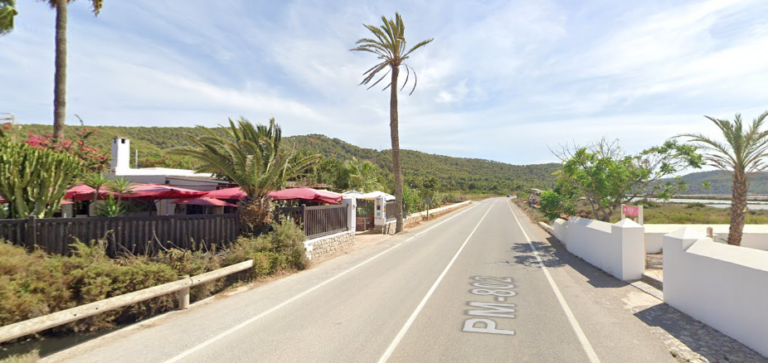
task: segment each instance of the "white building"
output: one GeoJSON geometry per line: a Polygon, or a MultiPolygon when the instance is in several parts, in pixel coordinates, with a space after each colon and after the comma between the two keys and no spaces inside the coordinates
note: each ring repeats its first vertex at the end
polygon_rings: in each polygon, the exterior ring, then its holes
{"type": "MultiPolygon", "coordinates": [[[[110,168],[113,172],[107,174],[109,178],[122,177],[133,183],[153,183],[164,184],[177,187],[205,191],[209,191],[229,186],[229,181],[215,179],[211,173],[197,173],[192,170],[165,168],[130,168],[130,158],[131,152],[129,139],[121,137],[115,137],[112,142],[111,149],[111,164],[110,168]]],[[[157,200],[156,205],[158,215],[172,215],[177,206],[173,200],[157,200]]],[[[223,207],[215,208],[215,213],[223,213],[223,207]]],[[[179,209],[185,209],[185,205],[178,205],[179,209]]]]}

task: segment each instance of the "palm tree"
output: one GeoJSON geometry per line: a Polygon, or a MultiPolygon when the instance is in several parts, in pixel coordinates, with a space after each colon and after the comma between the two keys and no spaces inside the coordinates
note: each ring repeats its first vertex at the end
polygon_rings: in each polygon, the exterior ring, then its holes
{"type": "Polygon", "coordinates": [[[316,154],[294,159],[295,147],[289,151],[281,150],[282,131],[272,118],[268,126],[260,125],[255,126],[246,119],[242,118],[236,122],[229,120],[229,127],[224,137],[214,130],[199,126],[205,132],[204,136],[196,137],[186,134],[194,146],[174,149],[172,153],[193,157],[201,162],[195,171],[217,174],[240,186],[247,196],[241,200],[239,208],[242,225],[254,229],[270,222],[271,201],[267,194],[271,191],[280,189],[287,179],[295,176],[319,160],[320,156],[316,154]]]}
{"type": "Polygon", "coordinates": [[[734,122],[704,116],[720,128],[726,142],[719,141],[700,134],[683,134],[675,137],[684,137],[695,143],[698,148],[704,151],[704,158],[714,167],[729,172],[733,180],[728,243],[732,245],[740,245],[743,232],[749,182],[750,178],[768,167],[763,160],[768,154],[768,132],[760,130],[768,115],[767,111],[755,119],[747,129],[744,128],[740,114],[736,114],[734,122]]]}
{"type": "Polygon", "coordinates": [[[0,0],[0,35],[6,34],[13,30],[14,26],[14,19],[18,12],[15,7],[15,0],[0,0]]]}
{"type": "Polygon", "coordinates": [[[381,184],[379,182],[377,168],[374,164],[366,160],[361,163],[355,158],[345,163],[346,172],[349,174],[349,184],[350,188],[360,191],[364,193],[371,192],[381,188],[381,184]]]}
{"type": "Polygon", "coordinates": [[[390,106],[390,128],[392,147],[393,171],[395,180],[396,214],[396,232],[401,232],[403,228],[403,178],[400,165],[400,155],[398,125],[398,77],[401,64],[405,67],[407,73],[406,78],[401,90],[406,86],[411,72],[414,72],[414,86],[410,93],[411,95],[415,89],[417,84],[416,70],[402,62],[408,59],[413,51],[430,43],[433,39],[422,41],[406,52],[405,28],[400,14],[396,12],[395,21],[382,16],[383,25],[378,28],[372,25],[363,24],[377,39],[363,38],[356,42],[357,47],[350,50],[368,52],[377,55],[381,62],[375,65],[364,73],[364,78],[360,84],[368,84],[382,71],[387,68],[387,72],[379,79],[371,85],[368,90],[380,82],[391,72],[391,80],[384,90],[391,87],[390,106]]]}
{"type": "MultiPolygon", "coordinates": [[[[75,0],[41,0],[46,2],[51,8],[56,10],[56,42],[54,100],[54,118],[53,137],[57,140],[63,140],[63,136],[64,126],[66,122],[66,74],[67,42],[66,38],[67,34],[68,4],[75,0]]],[[[91,0],[94,15],[98,16],[103,6],[104,0],[91,0]]]]}

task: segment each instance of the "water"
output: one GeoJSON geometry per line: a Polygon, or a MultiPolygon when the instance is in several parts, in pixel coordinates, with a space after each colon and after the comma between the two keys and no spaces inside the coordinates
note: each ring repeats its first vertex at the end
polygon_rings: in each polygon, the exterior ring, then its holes
{"type": "MultiPolygon", "coordinates": [[[[685,204],[690,203],[703,203],[708,207],[721,208],[723,209],[730,208],[731,202],[728,200],[699,199],[689,199],[673,198],[666,202],[685,204]]],[[[751,210],[768,210],[768,202],[761,202],[749,201],[747,207],[751,210]]],[[[658,202],[665,202],[665,201],[654,198],[649,198],[650,200],[658,202]]]]}

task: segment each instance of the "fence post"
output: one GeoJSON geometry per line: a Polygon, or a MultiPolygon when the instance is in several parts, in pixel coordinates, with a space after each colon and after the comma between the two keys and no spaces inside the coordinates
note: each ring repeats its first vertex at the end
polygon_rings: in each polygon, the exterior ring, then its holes
{"type": "Polygon", "coordinates": [[[707,227],[706,232],[706,236],[714,240],[713,228],[711,227],[707,227]]]}
{"type": "MultiPolygon", "coordinates": [[[[190,302],[190,287],[186,285],[186,287],[178,291],[177,295],[178,299],[178,305],[180,310],[188,309],[190,302]]],[[[179,280],[190,279],[190,275],[183,275],[179,280]]]]}
{"type": "Polygon", "coordinates": [[[29,247],[33,247],[37,245],[37,227],[36,216],[30,215],[28,218],[26,229],[26,245],[29,247]]]}
{"type": "Polygon", "coordinates": [[[302,221],[302,227],[305,234],[306,235],[308,235],[307,231],[308,231],[307,225],[308,226],[307,220],[307,216],[306,205],[304,204],[301,205],[302,221]]]}

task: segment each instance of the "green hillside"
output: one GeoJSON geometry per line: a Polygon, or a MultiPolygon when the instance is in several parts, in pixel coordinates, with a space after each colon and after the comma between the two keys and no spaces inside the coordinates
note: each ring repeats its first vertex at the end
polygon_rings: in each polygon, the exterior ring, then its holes
{"type": "MultiPolygon", "coordinates": [[[[531,187],[544,189],[553,187],[555,178],[552,174],[560,168],[559,164],[514,165],[488,160],[463,158],[429,154],[411,150],[402,150],[402,160],[404,177],[407,184],[420,185],[423,179],[434,177],[438,178],[443,190],[487,191],[489,190],[508,191],[531,187]]],[[[112,138],[118,136],[130,139],[132,150],[138,150],[140,167],[157,167],[190,168],[194,166],[195,160],[167,154],[170,149],[190,144],[184,134],[201,135],[201,131],[192,127],[139,127],[85,126],[98,129],[98,133],[91,138],[91,145],[109,153],[112,138]]],[[[361,160],[369,160],[382,168],[386,180],[392,180],[391,150],[379,151],[356,146],[339,139],[316,134],[286,137],[287,145],[319,153],[326,157],[347,160],[354,158],[361,160]]],[[[17,125],[16,134],[22,138],[29,132],[37,134],[49,134],[52,128],[47,125],[17,125]]],[[[66,126],[65,135],[73,135],[83,127],[80,126],[66,126]]],[[[135,163],[132,152],[131,166],[135,163]]]]}
{"type": "MultiPolygon", "coordinates": [[[[715,171],[696,172],[680,177],[688,186],[688,190],[686,194],[726,194],[728,195],[732,193],[732,179],[728,172],[717,170],[715,171]],[[705,182],[709,182],[711,186],[710,190],[707,190],[701,186],[705,182]]],[[[749,189],[749,194],[768,194],[768,174],[762,173],[752,179],[749,189]]]]}

